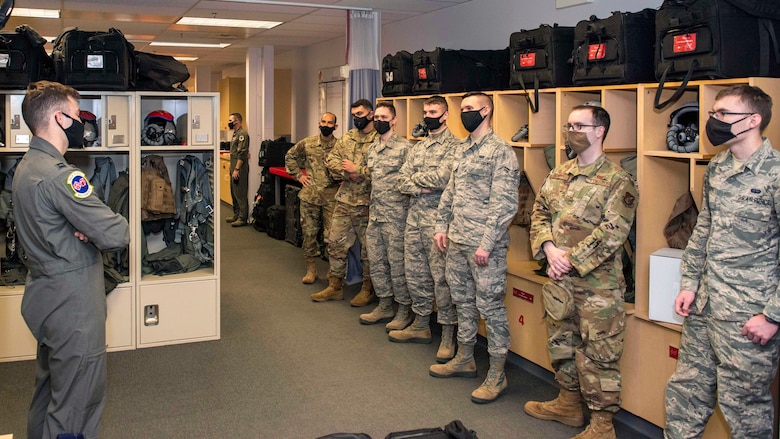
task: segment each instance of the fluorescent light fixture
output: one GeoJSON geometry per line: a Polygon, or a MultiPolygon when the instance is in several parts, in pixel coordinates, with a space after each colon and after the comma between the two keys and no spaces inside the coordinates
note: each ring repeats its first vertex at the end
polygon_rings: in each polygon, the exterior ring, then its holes
{"type": "Polygon", "coordinates": [[[189,56],[174,56],[174,60],[175,59],[182,62],[186,62],[195,61],[199,59],[199,57],[189,56]]]}
{"type": "Polygon", "coordinates": [[[223,19],[199,17],[183,17],[175,23],[181,25],[209,26],[220,27],[256,28],[265,29],[270,29],[283,23],[282,22],[272,21],[245,20],[235,19],[223,19]]]}
{"type": "Polygon", "coordinates": [[[303,3],[287,1],[263,0],[225,0],[225,1],[256,4],[273,5],[282,6],[303,7],[321,9],[353,10],[362,11],[373,11],[373,8],[334,5],[303,3]]]}
{"type": "Polygon", "coordinates": [[[172,42],[162,42],[154,41],[149,43],[150,46],[156,46],[179,47],[183,47],[206,48],[224,48],[230,45],[229,43],[208,44],[206,43],[194,43],[172,42]]]}
{"type": "Polygon", "coordinates": [[[60,10],[56,9],[42,9],[22,8],[14,7],[12,11],[12,16],[24,17],[45,18],[60,18],[60,10]]]}

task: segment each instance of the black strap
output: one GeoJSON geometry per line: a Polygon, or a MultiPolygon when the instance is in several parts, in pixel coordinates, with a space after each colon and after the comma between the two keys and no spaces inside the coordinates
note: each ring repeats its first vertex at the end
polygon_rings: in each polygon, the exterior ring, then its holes
{"type": "Polygon", "coordinates": [[[689,69],[681,84],[669,99],[663,102],[660,102],[662,92],[664,88],[664,83],[665,83],[667,74],[671,67],[671,64],[665,69],[659,81],[658,87],[656,91],[654,102],[654,107],[659,110],[664,108],[671,103],[678,100],[682,95],[684,93],[688,83],[692,76],[694,68],[698,66],[698,59],[693,59],[689,67],[689,69]]]}
{"type": "Polygon", "coordinates": [[[534,100],[532,101],[526,88],[521,74],[519,77],[520,84],[522,88],[525,93],[525,96],[529,104],[532,113],[537,113],[539,109],[539,96],[539,82],[538,75],[534,75],[534,100]]]}

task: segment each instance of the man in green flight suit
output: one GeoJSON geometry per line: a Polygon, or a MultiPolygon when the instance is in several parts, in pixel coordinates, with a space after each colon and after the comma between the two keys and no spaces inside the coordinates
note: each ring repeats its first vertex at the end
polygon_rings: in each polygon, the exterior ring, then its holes
{"type": "Polygon", "coordinates": [[[247,196],[248,188],[249,167],[248,162],[248,152],[250,139],[247,131],[243,128],[242,121],[242,115],[239,113],[233,113],[229,116],[228,125],[229,129],[234,130],[231,145],[230,154],[231,192],[233,212],[233,216],[225,219],[234,227],[246,226],[248,217],[248,200],[247,196]]]}

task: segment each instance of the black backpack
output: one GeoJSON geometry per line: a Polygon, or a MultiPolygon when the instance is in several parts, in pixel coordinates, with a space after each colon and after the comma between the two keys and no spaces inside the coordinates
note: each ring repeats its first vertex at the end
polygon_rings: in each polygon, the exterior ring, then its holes
{"type": "Polygon", "coordinates": [[[399,51],[394,55],[388,54],[383,58],[382,67],[382,93],[383,97],[402,96],[412,94],[412,87],[414,83],[412,60],[412,54],[407,51],[399,51]]]}
{"type": "Polygon", "coordinates": [[[99,31],[84,31],[77,28],[67,28],[55,40],[51,56],[54,63],[56,81],[81,90],[129,90],[134,86],[135,70],[134,46],[128,42],[120,30],[111,27],[107,32],[99,31]]]}
{"type": "Polygon", "coordinates": [[[27,25],[21,25],[11,32],[6,31],[0,32],[0,88],[9,89],[24,89],[29,83],[41,80],[50,80],[54,78],[54,65],[52,60],[45,49],[46,40],[42,37],[32,28],[27,25]]]}

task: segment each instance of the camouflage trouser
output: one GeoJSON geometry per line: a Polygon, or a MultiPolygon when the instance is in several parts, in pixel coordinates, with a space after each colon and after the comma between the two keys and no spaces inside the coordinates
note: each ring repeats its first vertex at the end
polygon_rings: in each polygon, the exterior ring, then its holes
{"type": "Polygon", "coordinates": [[[437,305],[437,321],[441,324],[457,324],[457,317],[445,275],[446,258],[444,253],[440,252],[434,243],[434,226],[412,226],[407,224],[404,237],[405,270],[409,290],[411,297],[412,309],[415,314],[423,316],[430,315],[433,311],[434,297],[437,305]]]}
{"type": "Polygon", "coordinates": [[[603,410],[617,412],[620,404],[621,377],[619,363],[623,350],[625,323],[625,309],[623,299],[623,291],[619,289],[604,289],[595,291],[580,289],[575,285],[573,289],[574,307],[573,316],[562,320],[555,320],[548,314],[546,318],[549,338],[548,349],[557,382],[564,388],[571,390],[580,389],[586,403],[591,410],[603,410]]]}
{"type": "Polygon", "coordinates": [[[723,321],[692,314],[685,318],[682,331],[677,368],[667,384],[665,396],[666,422],[665,437],[672,439],[701,437],[710,416],[718,403],[731,431],[731,437],[737,439],[768,439],[773,437],[773,400],[769,389],[777,372],[780,343],[780,331],[765,345],[755,344],[740,333],[746,322],[723,321]]]}
{"type": "Polygon", "coordinates": [[[303,253],[306,258],[315,258],[321,256],[321,247],[318,236],[321,229],[323,233],[324,244],[327,245],[329,240],[329,233],[333,211],[335,206],[335,200],[331,199],[327,204],[320,206],[300,200],[300,217],[303,240],[303,253]]]}
{"type": "Polygon", "coordinates": [[[507,315],[504,300],[506,289],[506,275],[507,269],[506,248],[496,248],[490,253],[487,266],[478,266],[474,261],[474,254],[479,247],[459,244],[449,241],[446,256],[446,278],[451,290],[452,300],[456,308],[458,328],[457,338],[460,343],[467,345],[475,345],[480,316],[485,319],[488,345],[488,352],[491,356],[506,355],[509,347],[509,335],[507,315]]]}
{"type": "Polygon", "coordinates": [[[364,274],[369,273],[369,263],[366,250],[367,246],[365,239],[368,220],[369,206],[351,206],[337,201],[332,215],[328,246],[330,269],[329,274],[342,279],[346,277],[347,256],[349,249],[358,238],[361,248],[361,258],[364,274]]]}
{"type": "Polygon", "coordinates": [[[394,297],[396,302],[407,305],[411,303],[404,270],[404,221],[380,222],[369,220],[366,232],[367,252],[370,265],[370,277],[376,294],[378,298],[394,297]]]}

